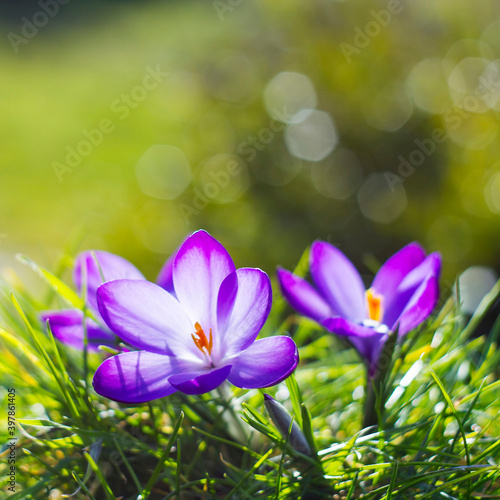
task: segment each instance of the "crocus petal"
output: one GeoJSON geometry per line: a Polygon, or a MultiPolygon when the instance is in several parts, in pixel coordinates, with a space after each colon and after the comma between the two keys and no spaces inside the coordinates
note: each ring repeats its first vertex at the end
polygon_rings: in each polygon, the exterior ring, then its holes
{"type": "Polygon", "coordinates": [[[430,276],[422,283],[413,295],[404,309],[401,315],[397,321],[394,328],[399,325],[398,336],[404,335],[424,321],[430,315],[438,300],[439,296],[439,291],[438,278],[435,276],[430,276]]]}
{"type": "Polygon", "coordinates": [[[234,263],[228,253],[222,245],[205,231],[200,230],[191,235],[181,246],[175,258],[173,269],[173,281],[176,296],[193,323],[199,322],[204,331],[212,330],[216,335],[217,319],[216,313],[217,307],[217,300],[219,289],[226,276],[235,270],[234,263]]]}
{"type": "MultiPolygon", "coordinates": [[[[70,310],[50,311],[42,313],[41,318],[44,323],[48,320],[53,336],[63,343],[78,350],[84,350],[84,339],[83,312],[77,309],[68,309],[70,310]]],[[[89,318],[86,319],[87,337],[88,341],[87,345],[89,350],[97,351],[99,345],[115,346],[117,342],[116,336],[109,330],[101,327],[95,322],[89,318]]]]}
{"type": "Polygon", "coordinates": [[[317,241],[311,246],[310,261],[310,268],[313,279],[319,290],[331,306],[335,314],[345,317],[353,321],[361,321],[366,317],[365,298],[365,289],[361,278],[357,270],[345,255],[338,249],[326,242],[317,241]]]}
{"type": "Polygon", "coordinates": [[[210,391],[216,388],[226,380],[231,369],[231,365],[226,365],[226,366],[208,371],[206,369],[194,372],[187,372],[173,375],[169,377],[169,383],[180,391],[186,394],[202,394],[210,391]]]}
{"type": "Polygon", "coordinates": [[[104,320],[111,330],[126,342],[138,348],[159,354],[176,355],[186,359],[198,360],[201,354],[190,335],[196,330],[184,310],[176,299],[162,288],[145,280],[116,280],[103,284],[98,288],[97,295],[99,310],[104,320]]]}
{"type": "Polygon", "coordinates": [[[161,287],[171,294],[176,295],[174,294],[173,277],[173,266],[175,259],[175,253],[169,257],[164,264],[157,278],[156,283],[161,287]]]}
{"type": "Polygon", "coordinates": [[[397,289],[401,282],[409,272],[423,262],[425,258],[425,252],[418,243],[412,242],[400,250],[387,260],[381,267],[373,280],[372,287],[377,293],[382,295],[384,301],[383,306],[385,309],[389,308],[396,294],[397,289]]]}
{"type": "Polygon", "coordinates": [[[225,278],[221,285],[218,297],[218,332],[216,353],[229,357],[245,349],[253,343],[269,314],[272,302],[272,292],[270,280],[267,274],[260,269],[242,268],[230,274],[225,278]]]}
{"type": "Polygon", "coordinates": [[[183,367],[179,365],[179,359],[143,351],[135,351],[120,354],[107,359],[99,367],[93,376],[93,385],[96,392],[107,398],[126,403],[140,403],[170,395],[177,390],[168,382],[168,377],[183,367]]]}
{"type": "Polygon", "coordinates": [[[284,336],[275,336],[257,340],[247,349],[231,360],[233,366],[228,378],[229,382],[238,387],[247,389],[267,387],[278,383],[290,375],[296,367],[299,360],[299,356],[297,346],[291,338],[284,336]]]}
{"type": "Polygon", "coordinates": [[[284,296],[293,308],[302,315],[306,316],[318,321],[332,316],[332,311],[330,307],[323,297],[304,279],[282,268],[278,268],[277,275],[281,290],[284,296]]]}
{"type": "Polygon", "coordinates": [[[87,302],[93,309],[97,310],[96,293],[98,287],[104,282],[117,279],[145,279],[141,272],[132,264],[122,257],[108,252],[95,250],[97,251],[86,251],[81,253],[76,257],[73,275],[75,285],[80,293],[83,285],[84,276],[84,272],[86,273],[87,293],[87,302]]]}
{"type": "Polygon", "coordinates": [[[370,375],[374,374],[376,366],[382,347],[388,336],[388,332],[384,332],[378,331],[374,328],[353,323],[344,318],[334,317],[324,321],[323,324],[328,330],[338,335],[348,337],[349,340],[363,358],[366,359],[369,369],[370,375]]]}
{"type": "Polygon", "coordinates": [[[400,282],[390,302],[385,302],[386,309],[383,318],[383,322],[393,329],[392,326],[399,317],[413,295],[419,287],[428,277],[432,276],[439,277],[441,262],[441,256],[437,253],[433,253],[428,256],[418,265],[409,272],[400,282]]]}

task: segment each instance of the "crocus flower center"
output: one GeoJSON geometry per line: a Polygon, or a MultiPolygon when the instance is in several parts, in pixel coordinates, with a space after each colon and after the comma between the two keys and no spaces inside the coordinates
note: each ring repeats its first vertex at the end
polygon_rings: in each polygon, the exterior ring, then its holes
{"type": "Polygon", "coordinates": [[[212,353],[213,344],[212,329],[209,330],[209,340],[205,333],[200,324],[197,321],[194,326],[195,326],[195,333],[191,335],[195,344],[200,351],[210,357],[211,351],[212,353]]]}
{"type": "Polygon", "coordinates": [[[375,293],[371,288],[366,291],[366,295],[368,314],[369,319],[374,321],[381,322],[383,314],[382,299],[382,295],[375,293]]]}

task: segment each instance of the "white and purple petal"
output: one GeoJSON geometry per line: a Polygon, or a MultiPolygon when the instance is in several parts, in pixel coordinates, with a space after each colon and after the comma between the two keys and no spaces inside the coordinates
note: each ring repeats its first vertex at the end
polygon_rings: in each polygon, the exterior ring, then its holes
{"type": "Polygon", "coordinates": [[[213,390],[228,378],[241,387],[263,387],[277,383],[290,374],[298,363],[298,352],[294,342],[289,337],[276,337],[254,341],[268,316],[272,300],[272,292],[269,277],[260,269],[240,269],[236,271],[230,256],[221,244],[204,231],[197,231],[181,245],[174,258],[168,260],[158,278],[159,286],[143,280],[119,279],[102,284],[97,290],[97,300],[99,311],[107,325],[125,342],[144,351],[121,354],[105,361],[97,371],[94,380],[94,387],[98,393],[115,400],[133,403],[147,401],[170,394],[176,390],[189,394],[200,394],[213,390]]]}
{"type": "Polygon", "coordinates": [[[425,280],[432,276],[439,277],[441,265],[441,256],[437,253],[433,253],[426,257],[420,264],[415,267],[405,275],[394,292],[390,301],[386,301],[386,297],[384,295],[384,310],[383,322],[387,324],[391,329],[394,324],[401,314],[416,291],[425,280]]]}
{"type": "Polygon", "coordinates": [[[351,343],[359,353],[367,362],[369,369],[370,377],[375,373],[377,364],[381,350],[388,336],[388,328],[381,324],[378,329],[373,327],[356,324],[340,317],[333,317],[324,321],[323,324],[328,330],[338,335],[347,337],[351,343]]]}
{"type": "Polygon", "coordinates": [[[228,275],[221,284],[218,296],[217,318],[218,322],[218,334],[215,340],[215,355],[219,357],[230,357],[250,346],[256,338],[268,317],[272,302],[272,291],[270,279],[266,273],[259,269],[249,268],[241,268],[228,275]]]}
{"type": "Polygon", "coordinates": [[[173,267],[177,250],[166,260],[163,266],[159,273],[157,278],[156,283],[163,288],[168,292],[173,295],[175,295],[173,281],[173,267]]]}
{"type": "Polygon", "coordinates": [[[395,323],[394,328],[398,327],[398,335],[402,336],[422,323],[432,312],[439,298],[439,289],[438,278],[435,276],[430,276],[420,285],[404,308],[400,316],[395,323]]]}
{"type": "Polygon", "coordinates": [[[140,349],[169,356],[175,355],[185,359],[198,360],[202,354],[196,346],[191,336],[195,330],[194,325],[177,299],[157,285],[147,281],[131,280],[115,280],[102,285],[98,288],[97,295],[99,310],[104,320],[111,330],[127,343],[140,349]]]}
{"type": "Polygon", "coordinates": [[[268,387],[277,384],[289,376],[296,367],[299,361],[299,356],[297,347],[295,343],[291,338],[284,336],[274,336],[255,341],[250,347],[231,359],[233,366],[228,377],[229,382],[238,387],[247,389],[268,387]]]}
{"type": "Polygon", "coordinates": [[[178,390],[186,394],[190,394],[194,395],[206,393],[216,388],[226,380],[231,369],[231,365],[227,365],[220,368],[216,368],[208,370],[204,369],[196,371],[182,371],[181,373],[175,374],[169,377],[169,383],[178,390]]]}
{"type": "Polygon", "coordinates": [[[354,321],[361,321],[366,317],[365,290],[361,277],[355,267],[343,253],[332,245],[325,242],[317,241],[311,246],[310,261],[310,269],[312,277],[319,290],[331,307],[334,313],[354,321]]]}
{"type": "Polygon", "coordinates": [[[122,257],[105,251],[92,250],[80,253],[75,260],[73,275],[74,282],[79,292],[81,292],[85,278],[87,286],[87,302],[91,307],[97,311],[96,292],[98,287],[104,282],[119,279],[132,279],[143,280],[145,279],[141,272],[132,264],[122,257]]]}
{"type": "Polygon", "coordinates": [[[381,267],[377,273],[372,283],[372,287],[375,292],[383,296],[384,303],[383,307],[387,309],[391,306],[397,292],[398,287],[406,275],[423,262],[425,258],[425,252],[421,246],[416,242],[412,242],[404,247],[388,259],[381,267]]]}
{"type": "Polygon", "coordinates": [[[173,283],[176,296],[193,323],[198,322],[205,331],[212,329],[215,336],[217,325],[217,300],[220,287],[224,279],[235,270],[234,263],[225,248],[216,240],[205,231],[201,230],[192,234],[181,246],[176,255],[173,267],[173,283]]]}
{"type": "Polygon", "coordinates": [[[293,308],[298,312],[317,321],[320,321],[333,315],[331,308],[324,298],[320,295],[314,287],[302,278],[293,274],[293,273],[282,268],[278,268],[277,273],[280,288],[284,296],[293,308]]]}
{"type": "MultiPolygon", "coordinates": [[[[79,350],[84,350],[84,341],[83,312],[77,309],[67,309],[69,310],[51,311],[46,311],[41,314],[41,318],[44,323],[48,322],[54,337],[64,344],[79,350]]],[[[99,345],[114,346],[117,344],[117,338],[111,331],[104,327],[102,327],[90,318],[86,318],[87,340],[88,350],[97,351],[99,345]]]]}
{"type": "Polygon", "coordinates": [[[135,351],[120,354],[107,359],[99,367],[93,376],[93,385],[96,392],[103,396],[116,401],[126,403],[141,403],[167,396],[177,391],[169,382],[168,378],[174,373],[185,368],[179,360],[173,357],[142,351],[135,351]]]}

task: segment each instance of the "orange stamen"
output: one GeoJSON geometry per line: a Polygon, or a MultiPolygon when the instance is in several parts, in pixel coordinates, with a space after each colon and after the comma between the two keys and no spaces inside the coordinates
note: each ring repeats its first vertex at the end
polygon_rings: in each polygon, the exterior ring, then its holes
{"type": "Polygon", "coordinates": [[[379,322],[382,320],[383,313],[382,300],[382,296],[373,292],[371,288],[366,291],[366,296],[368,308],[368,313],[369,319],[379,322]]]}
{"type": "Polygon", "coordinates": [[[204,349],[206,349],[206,354],[210,355],[213,347],[212,329],[209,330],[209,339],[207,339],[206,335],[203,330],[200,324],[197,321],[194,326],[195,326],[195,334],[191,334],[192,337],[195,344],[199,350],[205,353],[204,349]]]}

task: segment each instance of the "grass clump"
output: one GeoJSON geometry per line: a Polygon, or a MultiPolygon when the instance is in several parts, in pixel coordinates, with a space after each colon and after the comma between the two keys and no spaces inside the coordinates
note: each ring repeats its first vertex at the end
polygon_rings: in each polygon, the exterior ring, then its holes
{"type": "MultiPolygon", "coordinates": [[[[287,429],[298,429],[309,444],[298,451],[291,436],[272,420],[265,408],[263,391],[239,389],[228,385],[199,397],[177,393],[149,404],[125,405],[97,396],[90,384],[91,375],[110,348],[97,353],[72,351],[57,341],[39,320],[40,311],[67,305],[84,308],[82,300],[60,279],[65,267],[61,266],[57,276],[30,263],[47,281],[49,289],[43,301],[31,296],[19,281],[1,287],[0,367],[3,402],[7,404],[8,389],[15,388],[16,425],[15,491],[10,490],[7,459],[2,465],[2,488],[13,499],[35,498],[156,499],[255,499],[465,499],[500,498],[499,350],[500,320],[487,335],[474,338],[474,328],[498,297],[498,285],[485,299],[467,325],[453,296],[442,303],[434,320],[413,331],[402,344],[396,343],[387,369],[375,395],[379,410],[375,425],[362,429],[367,391],[365,369],[352,349],[311,321],[291,314],[277,293],[272,312],[262,335],[290,333],[299,347],[301,362],[292,377],[264,392],[284,406],[290,417],[287,429]]],[[[11,439],[4,419],[1,430],[3,444],[11,439]]],[[[8,458],[9,447],[3,446],[2,458],[8,458]]]]}

